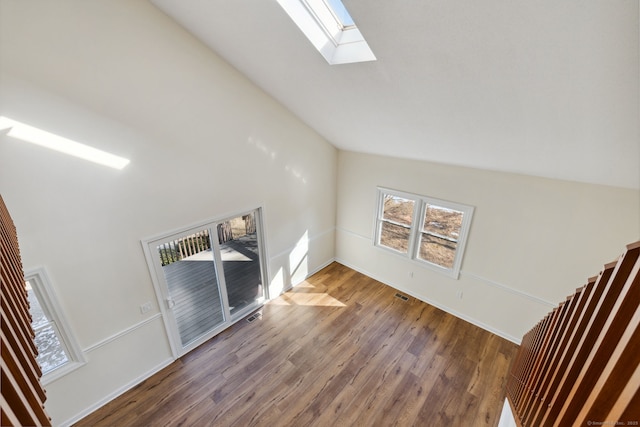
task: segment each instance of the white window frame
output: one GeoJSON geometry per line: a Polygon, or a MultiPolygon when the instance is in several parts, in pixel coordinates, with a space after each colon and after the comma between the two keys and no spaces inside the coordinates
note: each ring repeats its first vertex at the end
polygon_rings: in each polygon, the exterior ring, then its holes
{"type": "Polygon", "coordinates": [[[86,359],[78,344],[66,319],[57,298],[48,275],[44,267],[38,267],[24,271],[25,282],[29,282],[34,293],[47,318],[53,323],[54,329],[57,333],[61,345],[66,354],[68,361],[62,365],[43,375],[40,382],[44,385],[52,382],[77,369],[86,363],[86,359]]]}
{"type": "Polygon", "coordinates": [[[375,222],[373,237],[373,242],[375,246],[381,249],[410,260],[435,271],[445,274],[453,278],[458,279],[474,210],[473,206],[443,200],[377,186],[377,198],[375,222]],[[420,242],[422,231],[422,223],[429,205],[455,210],[463,213],[463,218],[459,235],[456,245],[456,249],[452,267],[448,268],[419,258],[420,242]],[[380,243],[382,223],[394,223],[383,218],[384,210],[384,195],[389,195],[414,201],[414,208],[411,225],[406,228],[410,229],[407,254],[380,243]]]}
{"type": "Polygon", "coordinates": [[[325,0],[277,0],[280,5],[330,65],[372,61],[376,60],[375,56],[361,33],[355,24],[344,25],[337,16],[338,15],[325,0]]]}

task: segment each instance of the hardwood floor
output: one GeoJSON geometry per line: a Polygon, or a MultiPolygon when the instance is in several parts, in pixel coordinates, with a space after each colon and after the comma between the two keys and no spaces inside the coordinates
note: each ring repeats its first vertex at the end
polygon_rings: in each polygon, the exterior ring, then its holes
{"type": "Polygon", "coordinates": [[[337,263],[333,263],[291,291],[268,303],[261,309],[262,317],[250,323],[243,320],[79,422],[78,426],[252,426],[496,426],[504,400],[506,376],[518,346],[411,297],[406,302],[395,296],[397,291],[337,263]]]}

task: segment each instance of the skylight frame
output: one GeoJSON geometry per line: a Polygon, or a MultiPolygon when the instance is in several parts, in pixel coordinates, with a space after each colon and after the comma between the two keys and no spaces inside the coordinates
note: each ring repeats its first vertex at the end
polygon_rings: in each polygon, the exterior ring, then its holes
{"type": "MultiPolygon", "coordinates": [[[[332,9],[327,0],[278,0],[278,2],[314,46],[331,65],[371,61],[376,60],[376,58],[356,25],[345,25],[339,17],[339,13],[332,9]]],[[[346,9],[344,8],[347,15],[353,20],[346,9]]]]}

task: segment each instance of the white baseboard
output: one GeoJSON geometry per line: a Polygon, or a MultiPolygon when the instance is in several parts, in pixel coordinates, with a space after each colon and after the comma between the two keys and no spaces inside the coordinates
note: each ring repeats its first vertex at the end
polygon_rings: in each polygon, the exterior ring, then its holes
{"type": "MultiPolygon", "coordinates": [[[[63,427],[67,427],[79,421],[85,417],[108,403],[163,369],[173,363],[175,359],[169,358],[150,370],[111,393],[99,401],[67,420],[57,425],[63,427]]],[[[144,321],[139,324],[104,340],[84,350],[88,352],[115,340],[116,339],[159,317],[160,313],[144,321]]],[[[335,258],[332,258],[327,261],[310,272],[306,275],[305,279],[299,281],[292,286],[296,286],[329,265],[335,261],[335,258]]]]}
{"type": "Polygon", "coordinates": [[[395,284],[389,283],[373,274],[347,262],[337,257],[336,261],[358,272],[374,279],[384,284],[416,298],[457,317],[483,329],[494,334],[514,343],[520,346],[521,339],[494,328],[476,319],[461,313],[442,304],[417,295],[395,284]]]}
{"type": "Polygon", "coordinates": [[[129,390],[173,363],[175,359],[169,358],[145,373],[116,390],[89,407],[65,421],[56,425],[63,427],[68,427],[79,421],[108,403],[115,399],[129,390]]]}
{"type": "MultiPolygon", "coordinates": [[[[521,340],[489,326],[477,320],[436,302],[418,296],[407,290],[375,277],[375,275],[349,263],[339,258],[331,258],[307,274],[305,278],[292,285],[293,288],[334,262],[338,262],[360,273],[379,281],[384,284],[400,291],[408,294],[415,298],[423,301],[472,324],[519,345],[521,340]]],[[[90,414],[163,369],[173,363],[175,359],[169,358],[159,364],[150,370],[111,393],[99,401],[67,420],[59,424],[62,427],[68,427],[90,414]]]]}

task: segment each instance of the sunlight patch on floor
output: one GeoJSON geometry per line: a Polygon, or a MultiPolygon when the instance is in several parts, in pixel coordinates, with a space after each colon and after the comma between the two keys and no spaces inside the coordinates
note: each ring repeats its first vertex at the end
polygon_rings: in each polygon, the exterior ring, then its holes
{"type": "Polygon", "coordinates": [[[302,293],[290,292],[283,295],[279,298],[289,302],[294,305],[309,306],[322,306],[345,307],[346,305],[335,298],[326,293],[302,293]]]}

